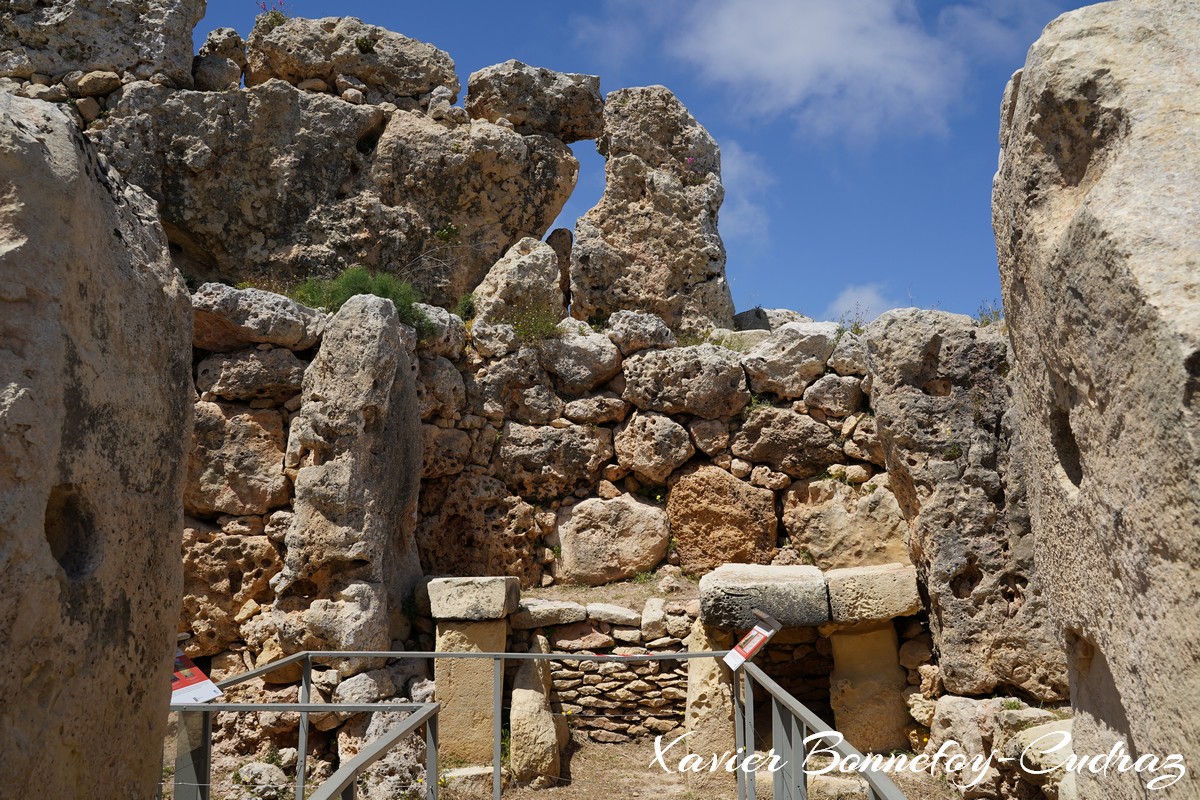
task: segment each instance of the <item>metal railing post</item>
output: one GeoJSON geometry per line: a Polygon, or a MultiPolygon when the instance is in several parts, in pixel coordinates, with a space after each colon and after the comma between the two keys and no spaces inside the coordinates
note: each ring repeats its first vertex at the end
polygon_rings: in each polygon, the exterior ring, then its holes
{"type": "Polygon", "coordinates": [[[440,778],[438,770],[438,740],[437,717],[436,715],[427,720],[425,724],[426,754],[426,800],[437,800],[440,778]]]}
{"type": "Polygon", "coordinates": [[[807,783],[807,748],[804,741],[807,737],[809,732],[807,726],[794,716],[789,715],[791,720],[790,724],[792,732],[789,741],[789,761],[793,763],[793,773],[798,792],[797,796],[798,800],[808,800],[807,783]]]}
{"type": "Polygon", "coordinates": [[[502,748],[501,744],[502,724],[503,672],[503,659],[496,656],[493,660],[494,665],[493,678],[493,731],[494,737],[493,760],[493,800],[501,800],[502,786],[502,748]]]}
{"type": "MultiPolygon", "coordinates": [[[[300,716],[298,739],[298,755],[296,777],[295,800],[304,800],[305,794],[308,740],[308,711],[301,711],[300,716]]],[[[310,702],[311,682],[311,656],[306,654],[303,660],[302,680],[300,690],[300,704],[306,704],[310,702]]]]}
{"type": "Polygon", "coordinates": [[[207,711],[179,712],[177,735],[177,747],[173,793],[174,800],[210,800],[211,744],[211,712],[207,711]]]}
{"type": "Polygon", "coordinates": [[[782,704],[772,696],[771,703],[772,737],[772,748],[781,759],[786,759],[784,767],[773,774],[774,800],[796,800],[796,768],[790,757],[793,749],[791,739],[792,727],[789,723],[790,715],[785,716],[782,704]]]}
{"type": "MultiPolygon", "coordinates": [[[[745,710],[744,714],[745,726],[744,740],[746,749],[743,758],[748,757],[756,752],[755,720],[753,682],[751,676],[746,670],[742,669],[743,688],[745,700],[745,710]]],[[[756,773],[751,770],[742,771],[746,776],[748,800],[757,800],[756,773]]]]}
{"type": "MultiPolygon", "coordinates": [[[[732,683],[732,691],[734,711],[735,750],[740,754],[745,748],[744,724],[744,701],[742,696],[741,683],[735,672],[732,683]]],[[[737,800],[747,800],[747,786],[744,772],[738,771],[735,776],[736,780],[736,792],[737,800]]]]}

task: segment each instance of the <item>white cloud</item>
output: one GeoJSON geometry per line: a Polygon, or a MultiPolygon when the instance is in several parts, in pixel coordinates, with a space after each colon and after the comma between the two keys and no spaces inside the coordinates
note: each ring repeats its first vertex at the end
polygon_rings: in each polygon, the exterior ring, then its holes
{"type": "Polygon", "coordinates": [[[736,141],[726,140],[721,147],[721,164],[722,182],[726,190],[725,199],[720,212],[719,229],[724,239],[741,239],[753,245],[764,243],[769,235],[768,223],[769,215],[762,203],[762,198],[775,180],[758,155],[745,149],[736,141]]]}
{"type": "Polygon", "coordinates": [[[1023,48],[1035,39],[1040,28],[1064,7],[1064,0],[967,0],[944,7],[931,21],[922,20],[915,0],[660,0],[650,3],[633,0],[607,0],[598,14],[574,17],[578,42],[615,61],[647,58],[660,50],[695,72],[702,80],[729,89],[737,112],[769,118],[783,113],[795,116],[800,133],[823,138],[841,137],[868,142],[881,136],[939,134],[947,131],[949,113],[962,99],[971,63],[1000,58],[1019,61],[1023,48]]]}
{"type": "Polygon", "coordinates": [[[844,317],[848,319],[860,319],[864,322],[869,322],[885,311],[907,305],[898,299],[888,294],[886,285],[878,283],[848,284],[824,310],[820,318],[824,320],[838,320],[844,317]]]}
{"type": "Polygon", "coordinates": [[[947,108],[958,94],[965,76],[964,56],[925,30],[911,0],[728,0],[700,0],[674,28],[664,33],[670,53],[693,66],[702,78],[736,91],[744,107],[762,113],[792,111],[805,131],[819,136],[844,135],[869,140],[896,126],[918,133],[944,131],[947,108]]]}

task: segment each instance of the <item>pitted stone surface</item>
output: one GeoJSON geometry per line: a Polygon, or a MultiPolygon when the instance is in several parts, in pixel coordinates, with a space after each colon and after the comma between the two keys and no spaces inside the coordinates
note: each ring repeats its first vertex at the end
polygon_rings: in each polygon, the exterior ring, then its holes
{"type": "Polygon", "coordinates": [[[770,615],[787,627],[814,626],[823,624],[831,620],[825,581],[820,570],[811,566],[786,566],[726,564],[703,577],[700,583],[701,605],[701,620],[708,626],[741,630],[752,628],[758,621],[751,611],[756,608],[770,615]]]}

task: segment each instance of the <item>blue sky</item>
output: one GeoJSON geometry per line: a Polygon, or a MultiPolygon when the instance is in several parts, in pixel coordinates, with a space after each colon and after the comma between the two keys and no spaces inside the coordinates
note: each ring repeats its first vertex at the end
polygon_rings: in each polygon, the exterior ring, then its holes
{"type": "MultiPolygon", "coordinates": [[[[971,314],[1000,293],[990,216],[990,188],[996,164],[999,105],[1005,84],[1042,28],[1062,11],[1088,4],[1055,0],[692,0],[606,0],[597,3],[521,2],[396,3],[379,0],[287,0],[288,15],[311,17],[349,15],[436,45],[454,57],[464,89],[469,72],[512,58],[551,69],[600,75],[604,94],[621,87],[662,84],[672,89],[721,144],[726,197],[719,224],[728,252],[727,273],[738,311],[757,306],[794,308],[817,318],[834,318],[858,306],[868,318],[890,307],[915,305],[971,314]]],[[[603,189],[603,163],[591,141],[572,145],[581,163],[580,181],[556,226],[569,226],[597,201],[603,189]]],[[[259,7],[253,0],[209,0],[207,14],[195,31],[197,46],[212,27],[230,26],[247,36],[259,7]]]]}

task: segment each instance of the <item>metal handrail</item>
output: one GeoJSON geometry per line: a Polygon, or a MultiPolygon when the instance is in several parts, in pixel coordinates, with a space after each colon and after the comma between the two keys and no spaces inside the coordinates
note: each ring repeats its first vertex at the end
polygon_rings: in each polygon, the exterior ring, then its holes
{"type": "MultiPolygon", "coordinates": [[[[584,653],[522,653],[411,651],[301,651],[218,682],[217,687],[224,690],[295,663],[303,664],[298,703],[212,703],[171,705],[171,711],[198,713],[202,728],[201,738],[186,755],[188,765],[194,757],[198,761],[189,774],[197,775],[194,797],[198,800],[208,800],[207,781],[198,776],[207,775],[211,738],[211,715],[218,712],[291,711],[300,713],[295,793],[296,800],[304,800],[307,766],[308,717],[309,713],[393,711],[411,711],[422,718],[409,727],[410,716],[399,727],[388,731],[321,785],[310,799],[335,797],[339,791],[348,800],[354,797],[354,781],[361,772],[380,758],[407,733],[424,723],[426,728],[427,750],[426,798],[437,800],[437,704],[397,704],[393,703],[339,704],[311,703],[311,672],[314,661],[318,663],[323,659],[413,659],[424,658],[491,659],[493,663],[493,799],[500,800],[502,789],[501,706],[505,660],[550,660],[636,663],[640,662],[689,660],[695,658],[722,658],[728,651],[686,651],[621,655],[599,655],[584,653]],[[370,760],[360,758],[366,753],[374,755],[370,760]]],[[[176,798],[180,797],[179,769],[176,778],[176,798]]]]}
{"type": "MultiPolygon", "coordinates": [[[[861,764],[864,756],[814,713],[797,700],[755,664],[748,661],[740,669],[741,681],[735,681],[734,701],[736,746],[749,754],[754,752],[754,717],[753,684],[758,683],[771,696],[773,750],[782,751],[782,767],[773,773],[773,797],[777,800],[807,800],[806,767],[808,756],[806,740],[815,735],[840,757],[852,759],[861,764]]],[[[866,781],[869,800],[906,800],[905,795],[883,771],[870,766],[859,772],[866,781]]],[[[752,770],[737,770],[737,800],[757,800],[755,774],[752,770]]]]}
{"type": "Polygon", "coordinates": [[[355,757],[339,769],[310,795],[309,800],[331,800],[340,795],[341,800],[354,800],[356,793],[356,781],[360,773],[380,759],[401,739],[422,725],[426,725],[426,797],[435,800],[437,796],[436,718],[439,704],[426,704],[423,709],[415,713],[368,745],[355,757]]]}

